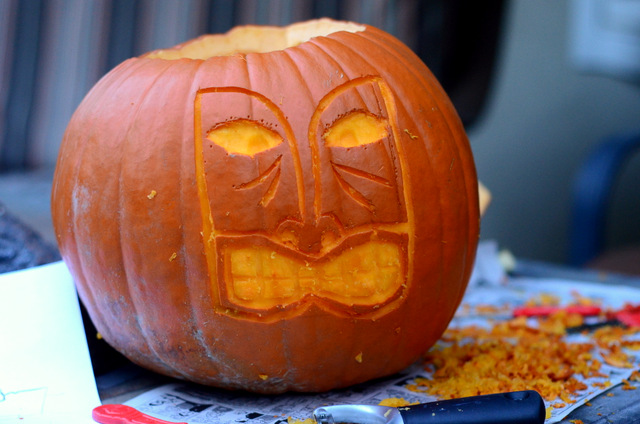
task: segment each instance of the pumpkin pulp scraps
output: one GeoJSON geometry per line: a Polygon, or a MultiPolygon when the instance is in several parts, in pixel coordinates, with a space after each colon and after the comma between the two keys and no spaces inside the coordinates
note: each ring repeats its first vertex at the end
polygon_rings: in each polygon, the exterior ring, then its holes
{"type": "MultiPolygon", "coordinates": [[[[602,361],[594,354],[598,351],[603,361],[609,365],[621,368],[638,367],[624,349],[640,350],[640,341],[625,339],[629,335],[637,333],[639,329],[608,326],[594,331],[588,341],[579,343],[569,342],[565,339],[566,329],[583,324],[582,316],[559,311],[548,316],[528,320],[523,316],[495,323],[490,328],[468,327],[449,329],[435,347],[429,351],[425,358],[425,368],[433,373],[430,379],[419,378],[409,385],[409,389],[446,399],[500,392],[531,389],[538,391],[545,400],[561,405],[575,403],[571,396],[590,387],[576,376],[586,379],[600,377],[589,385],[601,389],[611,385],[606,374],[601,371],[602,361]]],[[[626,391],[636,388],[627,380],[625,384],[626,391]]],[[[630,380],[638,379],[636,370],[630,380]]]]}

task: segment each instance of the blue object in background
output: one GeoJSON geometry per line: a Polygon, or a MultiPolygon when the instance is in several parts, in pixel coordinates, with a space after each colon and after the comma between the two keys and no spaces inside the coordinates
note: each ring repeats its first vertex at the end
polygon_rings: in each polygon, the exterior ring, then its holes
{"type": "Polygon", "coordinates": [[[576,266],[583,266],[603,252],[605,243],[606,221],[608,209],[617,178],[620,174],[625,163],[640,146],[640,131],[626,134],[615,135],[599,143],[576,174],[573,189],[573,197],[569,259],[570,264],[576,266]]]}

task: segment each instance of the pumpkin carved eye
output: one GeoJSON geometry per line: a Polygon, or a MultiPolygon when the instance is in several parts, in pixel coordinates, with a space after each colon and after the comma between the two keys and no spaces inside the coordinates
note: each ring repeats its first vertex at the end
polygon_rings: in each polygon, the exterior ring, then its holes
{"type": "Polygon", "coordinates": [[[337,120],[324,132],[323,136],[326,146],[331,147],[342,147],[347,148],[361,146],[377,142],[389,135],[387,128],[387,121],[384,119],[363,111],[354,111],[337,120]]]}
{"type": "Polygon", "coordinates": [[[207,132],[206,138],[215,144],[221,147],[230,154],[239,154],[253,157],[255,154],[263,152],[276,146],[283,142],[283,138],[276,132],[254,121],[243,119],[238,119],[216,126],[207,132]]]}

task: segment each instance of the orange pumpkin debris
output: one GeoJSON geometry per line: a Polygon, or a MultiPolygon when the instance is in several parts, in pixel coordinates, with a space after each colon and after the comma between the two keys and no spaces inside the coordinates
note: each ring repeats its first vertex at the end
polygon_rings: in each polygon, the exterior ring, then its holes
{"type": "MultiPolygon", "coordinates": [[[[430,378],[420,378],[406,387],[412,390],[423,392],[444,399],[517,390],[534,389],[555,406],[574,403],[572,395],[589,387],[576,378],[608,377],[600,371],[602,364],[594,355],[596,348],[607,363],[620,367],[631,367],[630,357],[621,350],[624,336],[632,334],[638,330],[615,327],[604,327],[595,331],[592,342],[578,343],[569,343],[564,338],[567,328],[582,324],[582,317],[563,313],[556,313],[546,318],[538,318],[536,326],[530,326],[524,316],[494,323],[490,328],[468,327],[448,329],[441,340],[425,357],[425,368],[431,372],[430,378]]],[[[610,381],[596,382],[591,385],[598,388],[605,388],[611,385],[610,381]]],[[[624,386],[626,391],[636,388],[627,381],[624,386]]],[[[631,378],[639,378],[636,370],[631,378]]],[[[548,296],[545,301],[555,301],[548,296]]]]}

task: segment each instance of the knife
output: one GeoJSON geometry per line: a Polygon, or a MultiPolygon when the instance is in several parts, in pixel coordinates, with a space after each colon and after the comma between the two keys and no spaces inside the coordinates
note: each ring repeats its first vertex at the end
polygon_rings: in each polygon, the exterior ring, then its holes
{"type": "Polygon", "coordinates": [[[335,424],[342,423],[365,424],[505,424],[509,423],[530,424],[543,424],[546,414],[544,403],[540,395],[535,391],[528,390],[470,397],[426,403],[397,408],[381,406],[361,405],[339,405],[316,408],[313,413],[314,418],[318,424],[335,424]]]}

